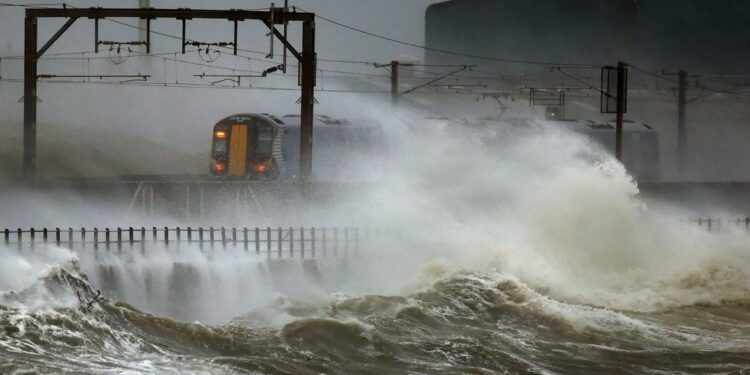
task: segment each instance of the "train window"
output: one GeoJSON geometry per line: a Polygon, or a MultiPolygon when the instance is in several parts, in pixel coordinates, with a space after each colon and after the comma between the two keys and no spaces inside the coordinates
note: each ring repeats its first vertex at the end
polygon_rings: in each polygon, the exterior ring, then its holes
{"type": "Polygon", "coordinates": [[[259,129],[258,134],[256,150],[257,154],[266,155],[270,154],[272,150],[271,151],[272,145],[272,139],[273,137],[271,129],[259,129]]]}
{"type": "Polygon", "coordinates": [[[219,153],[225,153],[227,150],[227,143],[226,139],[222,139],[220,140],[215,140],[214,143],[214,152],[219,153]]]}

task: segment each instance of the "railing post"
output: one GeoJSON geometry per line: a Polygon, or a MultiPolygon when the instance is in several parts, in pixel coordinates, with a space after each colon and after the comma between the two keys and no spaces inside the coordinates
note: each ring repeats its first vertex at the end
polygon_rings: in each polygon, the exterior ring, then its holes
{"type": "Polygon", "coordinates": [[[267,257],[270,258],[271,258],[272,241],[271,228],[269,227],[267,227],[266,232],[267,252],[267,257]]]}
{"type": "Polygon", "coordinates": [[[278,258],[282,258],[283,238],[282,228],[280,227],[279,226],[277,234],[278,244],[278,250],[277,248],[278,254],[278,258]]]}
{"type": "Polygon", "coordinates": [[[110,248],[110,230],[109,228],[105,228],[105,248],[108,252],[110,248]]]}
{"type": "Polygon", "coordinates": [[[141,234],[140,246],[142,254],[145,253],[145,244],[146,232],[146,228],[142,226],[140,230],[141,234]]]}
{"type": "Polygon", "coordinates": [[[122,249],[122,229],[121,227],[117,227],[117,245],[118,251],[121,251],[122,249]]]}
{"type": "Polygon", "coordinates": [[[254,230],[255,240],[255,246],[256,254],[260,254],[260,231],[258,227],[257,226],[254,230]]]}
{"type": "Polygon", "coordinates": [[[82,227],[81,230],[81,249],[84,250],[86,249],[86,232],[85,228],[82,227]]]}
{"type": "Polygon", "coordinates": [[[68,229],[68,248],[71,250],[73,250],[73,230],[70,226],[68,229]]]}
{"type": "Polygon", "coordinates": [[[10,242],[10,232],[8,228],[7,227],[4,231],[4,241],[6,246],[8,246],[10,242]]]}
{"type": "Polygon", "coordinates": [[[333,251],[334,257],[337,257],[338,255],[338,227],[334,227],[333,230],[333,251]]]}
{"type": "Polygon", "coordinates": [[[30,234],[30,245],[31,249],[34,249],[35,235],[35,230],[34,228],[30,228],[29,232],[30,234]]]}
{"type": "Polygon", "coordinates": [[[93,242],[94,250],[97,251],[98,249],[99,231],[97,227],[93,228],[93,242]]]}
{"type": "Polygon", "coordinates": [[[204,237],[203,234],[203,228],[201,227],[198,228],[199,240],[199,249],[202,250],[203,248],[204,237]]]}
{"type": "Polygon", "coordinates": [[[244,250],[247,251],[248,249],[248,228],[244,227],[246,228],[243,228],[243,238],[244,244],[243,242],[244,250]]]}
{"type": "Polygon", "coordinates": [[[59,247],[60,247],[61,243],[61,239],[60,228],[58,228],[60,227],[56,228],[55,233],[56,246],[59,247]]]}
{"type": "Polygon", "coordinates": [[[128,228],[129,240],[130,248],[132,249],[134,242],[134,229],[132,226],[128,228]]]}
{"type": "Polygon", "coordinates": [[[324,226],[322,229],[322,244],[323,256],[325,257],[327,254],[327,230],[324,226]]]}
{"type": "Polygon", "coordinates": [[[349,256],[349,227],[345,227],[344,230],[344,256],[347,257],[349,256]]]}
{"type": "Polygon", "coordinates": [[[17,244],[18,250],[21,250],[22,248],[22,233],[23,233],[21,228],[17,228],[17,244]]]}
{"type": "MultiPolygon", "coordinates": [[[[45,245],[48,243],[48,230],[45,226],[45,228],[43,228],[43,241],[45,245]]],[[[7,228],[6,231],[7,233],[7,228]]],[[[7,245],[7,240],[6,243],[7,245]]]]}
{"type": "Polygon", "coordinates": [[[354,250],[355,256],[359,255],[360,246],[359,241],[359,228],[355,227],[354,230],[354,250]]]}
{"type": "Polygon", "coordinates": [[[164,234],[165,248],[168,248],[169,244],[169,231],[168,227],[165,226],[164,229],[164,234]]]}
{"type": "Polygon", "coordinates": [[[220,230],[221,240],[222,244],[222,248],[226,249],[226,232],[225,227],[221,227],[220,230]]]}
{"type": "Polygon", "coordinates": [[[316,256],[316,244],[315,231],[315,227],[312,227],[311,230],[311,252],[312,258],[315,258],[316,256]]]}
{"type": "Polygon", "coordinates": [[[237,232],[236,227],[233,227],[232,230],[232,242],[234,247],[236,248],[237,244],[237,232]]]}
{"type": "Polygon", "coordinates": [[[214,239],[215,241],[214,234],[214,229],[215,228],[211,227],[209,229],[210,246],[213,251],[214,247],[214,239]]]}
{"type": "Polygon", "coordinates": [[[187,239],[189,244],[193,243],[192,242],[192,229],[193,228],[189,227],[187,229],[187,239]]]}
{"type": "Polygon", "coordinates": [[[305,242],[304,231],[304,227],[300,227],[300,238],[301,258],[304,258],[305,256],[305,242]]]}
{"type": "Polygon", "coordinates": [[[293,258],[294,256],[294,230],[291,226],[289,229],[289,252],[290,258],[293,258]]]}

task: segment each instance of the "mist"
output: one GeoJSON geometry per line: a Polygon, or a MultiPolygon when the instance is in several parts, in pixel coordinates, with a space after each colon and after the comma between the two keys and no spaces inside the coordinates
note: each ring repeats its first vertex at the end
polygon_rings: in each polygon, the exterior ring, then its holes
{"type": "MultiPolygon", "coordinates": [[[[36,176],[23,176],[23,137],[22,72],[23,8],[0,6],[0,127],[0,228],[0,315],[0,372],[229,373],[525,373],[742,371],[750,351],[750,257],[747,188],[746,99],[738,77],[702,84],[692,75],[687,87],[687,154],[680,156],[675,85],[668,60],[629,53],[627,101],[623,134],[626,158],[615,156],[615,114],[601,112],[601,68],[613,51],[595,37],[582,49],[571,36],[580,28],[537,34],[478,19],[465,23],[438,22],[451,37],[435,33],[434,9],[472,5],[461,18],[500,4],[481,1],[307,1],[292,4],[317,14],[315,114],[338,119],[318,126],[340,136],[333,145],[314,144],[312,178],[254,174],[245,158],[240,175],[223,174],[243,139],[228,135],[237,124],[221,125],[220,120],[235,114],[273,114],[268,168],[284,168],[285,137],[295,125],[284,114],[300,115],[300,95],[296,64],[262,75],[281,61],[282,45],[276,41],[272,58],[263,23],[241,22],[238,57],[226,49],[180,52],[180,22],[156,19],[150,56],[138,46],[121,45],[93,54],[93,21],[81,18],[39,62],[39,74],[95,76],[39,79],[36,176]],[[537,52],[511,59],[503,43],[526,46],[537,52]],[[555,37],[559,45],[540,52],[530,47],[541,37],[555,37]],[[347,129],[371,129],[363,147],[347,129]],[[136,80],[97,78],[97,74],[134,75],[136,80]],[[400,63],[398,85],[392,88],[393,60],[400,63]],[[638,172],[644,166],[658,171],[653,178],[641,178],[638,172]],[[556,66],[572,57],[591,66],[556,66]],[[490,38],[494,26],[511,28],[490,38]],[[525,60],[546,57],[550,65],[525,60]],[[535,104],[537,93],[548,101],[535,104]],[[216,146],[223,139],[225,156],[216,146]]],[[[232,40],[231,22],[189,20],[188,39],[211,43],[232,40]]],[[[156,8],[266,8],[268,2],[185,2],[152,0],[156,8]]],[[[101,40],[140,40],[137,19],[126,25],[100,20],[101,40]]],[[[602,9],[581,0],[566,8],[565,19],[584,20],[602,9]]],[[[124,7],[124,1],[75,1],[73,7],[124,7]]],[[[61,21],[41,20],[40,42],[56,31],[61,21]]],[[[301,45],[299,25],[289,25],[291,44],[301,45]]],[[[249,147],[259,147],[259,136],[242,133],[249,147]]]]}

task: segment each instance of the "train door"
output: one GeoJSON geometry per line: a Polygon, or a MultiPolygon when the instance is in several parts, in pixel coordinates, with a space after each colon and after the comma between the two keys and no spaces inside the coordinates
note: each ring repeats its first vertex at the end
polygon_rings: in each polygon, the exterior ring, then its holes
{"type": "Polygon", "coordinates": [[[231,126],[228,168],[228,176],[246,176],[246,166],[248,139],[248,127],[245,125],[238,125],[240,124],[231,126]]]}

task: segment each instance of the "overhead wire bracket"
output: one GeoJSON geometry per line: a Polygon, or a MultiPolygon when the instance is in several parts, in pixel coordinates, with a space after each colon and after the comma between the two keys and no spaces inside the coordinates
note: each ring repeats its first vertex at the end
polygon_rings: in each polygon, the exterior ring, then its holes
{"type": "Polygon", "coordinates": [[[212,85],[225,81],[230,81],[234,82],[239,86],[241,83],[241,78],[262,78],[267,76],[269,74],[281,70],[282,66],[278,65],[269,68],[265,70],[259,74],[207,74],[205,73],[193,75],[194,77],[201,78],[224,78],[218,81],[211,82],[212,85]]]}
{"type": "Polygon", "coordinates": [[[422,84],[418,85],[397,95],[401,96],[415,91],[421,88],[432,84],[433,83],[441,80],[463,71],[467,70],[471,71],[474,65],[464,65],[460,68],[440,76],[434,79],[422,84]]]}

